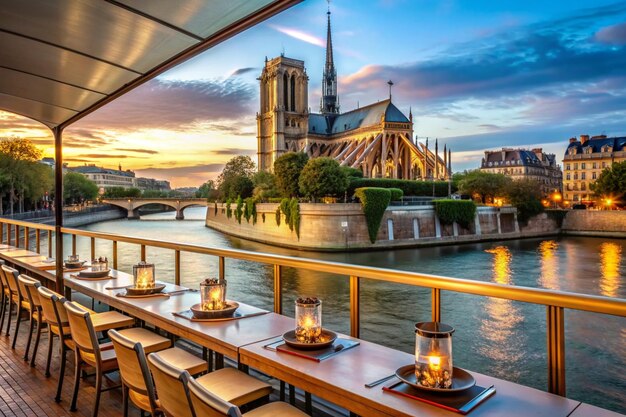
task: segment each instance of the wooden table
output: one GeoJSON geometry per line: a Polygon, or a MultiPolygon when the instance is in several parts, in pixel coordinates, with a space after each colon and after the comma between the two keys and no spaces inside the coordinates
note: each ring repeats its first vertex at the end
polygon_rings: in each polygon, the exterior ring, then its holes
{"type": "Polygon", "coordinates": [[[30,251],[25,249],[13,247],[7,248],[0,248],[0,258],[18,267],[26,270],[30,273],[46,280],[47,281],[55,282],[56,278],[55,277],[54,270],[56,267],[54,263],[48,265],[42,262],[47,259],[47,257],[36,252],[30,251]],[[52,272],[41,268],[46,266],[52,265],[52,272]]]}
{"type": "Polygon", "coordinates": [[[622,417],[625,415],[584,403],[581,403],[571,415],[571,417],[622,417]]]}
{"type": "MultiPolygon", "coordinates": [[[[187,310],[193,305],[200,302],[200,292],[188,292],[168,297],[138,298],[126,298],[115,296],[124,289],[110,290],[106,287],[119,287],[132,284],[132,276],[119,271],[111,271],[116,279],[94,281],[82,280],[73,277],[69,274],[65,274],[65,285],[75,290],[185,339],[189,340],[223,355],[237,359],[239,347],[276,337],[294,328],[293,319],[269,312],[262,315],[234,320],[214,322],[193,322],[187,319],[175,316],[172,313],[187,310]]],[[[174,291],[185,288],[168,283],[165,291],[174,291]]],[[[243,304],[251,310],[265,311],[243,304]]]]}
{"type": "MultiPolygon", "coordinates": [[[[414,362],[414,356],[366,341],[360,341],[360,345],[318,363],[288,354],[268,350],[263,347],[272,341],[264,341],[242,347],[239,352],[240,362],[293,385],[362,416],[459,416],[455,413],[381,390],[386,383],[368,389],[363,385],[394,373],[397,368],[414,362]]],[[[471,412],[471,417],[498,416],[543,416],[548,417],[567,416],[581,403],[528,387],[472,372],[478,384],[486,387],[494,384],[498,392],[471,412]]]]}

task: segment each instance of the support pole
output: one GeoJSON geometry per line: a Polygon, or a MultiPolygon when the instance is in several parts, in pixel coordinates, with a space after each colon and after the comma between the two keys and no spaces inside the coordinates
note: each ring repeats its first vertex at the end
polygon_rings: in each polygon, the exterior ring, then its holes
{"type": "Polygon", "coordinates": [[[56,291],[62,294],[64,293],[63,270],[63,237],[61,231],[63,224],[63,171],[62,148],[62,127],[56,127],[52,129],[54,138],[55,152],[55,194],[54,198],[55,218],[55,243],[56,249],[55,253],[56,261],[56,291]]]}

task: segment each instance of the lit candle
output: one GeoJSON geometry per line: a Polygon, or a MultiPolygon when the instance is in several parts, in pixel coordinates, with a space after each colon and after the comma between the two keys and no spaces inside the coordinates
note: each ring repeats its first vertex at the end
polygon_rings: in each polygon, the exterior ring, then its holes
{"type": "Polygon", "coordinates": [[[429,367],[434,371],[439,371],[441,363],[441,357],[439,356],[434,355],[428,357],[429,367]]]}
{"type": "Polygon", "coordinates": [[[152,270],[151,268],[139,268],[137,274],[137,280],[136,287],[143,289],[152,288],[154,285],[152,270]]]}
{"type": "Polygon", "coordinates": [[[210,301],[209,302],[209,310],[216,310],[221,309],[223,308],[221,300],[222,298],[222,293],[221,286],[215,286],[210,290],[209,297],[210,301]]]}

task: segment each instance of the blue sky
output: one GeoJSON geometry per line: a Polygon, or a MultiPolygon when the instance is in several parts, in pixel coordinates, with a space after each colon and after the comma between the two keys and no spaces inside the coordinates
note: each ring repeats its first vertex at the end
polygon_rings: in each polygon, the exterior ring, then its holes
{"type": "MultiPolygon", "coordinates": [[[[452,147],[454,171],[478,167],[483,150],[507,146],[542,147],[561,158],[569,137],[584,134],[626,135],[626,2],[585,1],[515,1],[337,0],[331,2],[333,37],[341,106],[344,111],[387,97],[387,80],[394,80],[393,101],[403,111],[413,110],[416,134],[421,138],[436,138],[452,147]]],[[[224,162],[234,155],[256,153],[255,113],[258,107],[258,78],[265,56],[272,58],[284,51],[286,56],[304,60],[310,78],[309,87],[310,107],[317,112],[326,32],[326,1],[308,0],[187,62],[84,119],[69,131],[67,158],[72,163],[94,162],[115,167],[119,162],[146,175],[172,179],[176,186],[197,185],[217,175],[224,162]]],[[[7,114],[0,115],[0,128],[22,124],[25,132],[32,123],[7,114]]],[[[38,133],[28,133],[38,143],[48,147],[50,139],[44,128],[38,133]]]]}

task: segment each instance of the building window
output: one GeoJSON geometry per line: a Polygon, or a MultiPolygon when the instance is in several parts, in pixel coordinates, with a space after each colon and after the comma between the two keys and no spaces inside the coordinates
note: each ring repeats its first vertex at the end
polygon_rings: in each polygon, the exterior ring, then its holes
{"type": "Polygon", "coordinates": [[[592,165],[593,170],[594,169],[597,169],[597,164],[595,161],[592,165]]]}
{"type": "Polygon", "coordinates": [[[581,163],[581,169],[586,169],[586,163],[582,162],[584,163],[581,163]]]}
{"type": "Polygon", "coordinates": [[[574,173],[574,180],[578,180],[578,173],[574,173]]]}
{"type": "Polygon", "coordinates": [[[569,170],[570,170],[570,164],[566,164],[566,168],[564,169],[569,170]]]}
{"type": "Polygon", "coordinates": [[[586,174],[587,173],[583,172],[581,174],[581,180],[585,180],[586,178],[586,174]]]}
{"type": "Polygon", "coordinates": [[[606,162],[602,162],[602,167],[603,169],[606,168],[606,162]]]}
{"type": "Polygon", "coordinates": [[[592,179],[595,180],[597,179],[597,175],[596,172],[592,172],[592,179]]]}
{"type": "Polygon", "coordinates": [[[574,163],[574,170],[578,170],[578,163],[574,163]]]}
{"type": "Polygon", "coordinates": [[[579,200],[579,196],[576,194],[574,194],[573,199],[573,201],[577,201],[579,200]]]}
{"type": "Polygon", "coordinates": [[[570,180],[570,175],[568,172],[566,175],[566,180],[570,180]]]}

